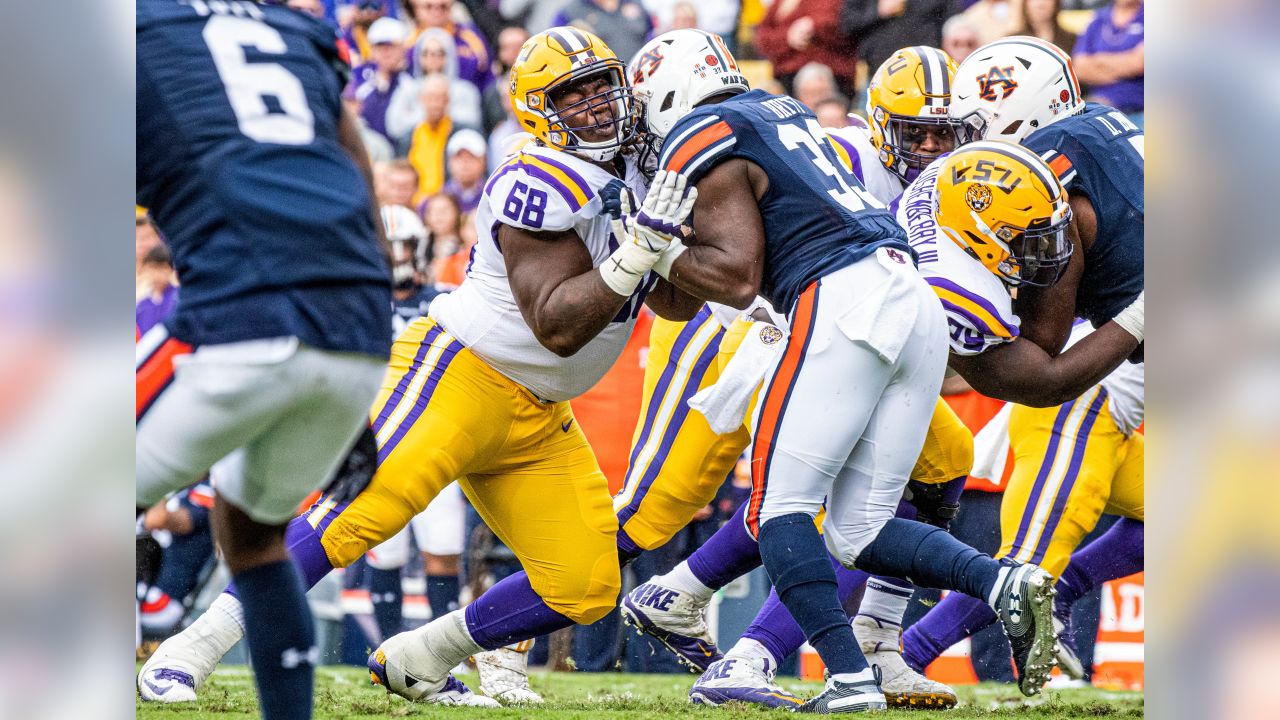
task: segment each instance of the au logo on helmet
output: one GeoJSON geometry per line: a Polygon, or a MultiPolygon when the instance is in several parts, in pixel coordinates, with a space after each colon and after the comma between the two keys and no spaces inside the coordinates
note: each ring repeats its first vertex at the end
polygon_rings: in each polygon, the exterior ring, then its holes
{"type": "Polygon", "coordinates": [[[989,188],[984,185],[975,183],[970,185],[965,194],[966,202],[973,211],[977,212],[981,212],[987,209],[992,203],[992,194],[989,188]]]}
{"type": "Polygon", "coordinates": [[[979,87],[979,97],[984,100],[991,101],[1007,98],[1019,85],[1012,77],[1014,66],[999,67],[993,65],[985,74],[976,77],[979,87]]]}

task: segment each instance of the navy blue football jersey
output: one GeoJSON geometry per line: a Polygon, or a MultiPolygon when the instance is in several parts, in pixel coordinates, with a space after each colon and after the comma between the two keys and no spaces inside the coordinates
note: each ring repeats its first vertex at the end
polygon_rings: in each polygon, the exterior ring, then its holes
{"type": "Polygon", "coordinates": [[[318,349],[388,355],[391,334],[389,269],[376,239],[369,190],[355,163],[337,142],[343,67],[331,28],[294,10],[240,1],[209,3],[198,0],[138,0],[136,8],[136,200],[149,211],[170,244],[183,295],[169,324],[172,335],[198,346],[290,335],[318,349]]]}
{"type": "Polygon", "coordinates": [[[730,158],[744,158],[761,167],[769,177],[769,189],[759,203],[765,234],[765,264],[761,295],[781,311],[787,311],[808,284],[887,246],[911,253],[906,234],[880,202],[867,193],[856,177],[843,165],[812,112],[792,98],[754,90],[717,104],[696,108],[677,123],[667,136],[659,161],[660,168],[685,174],[693,184],[719,163],[730,158]]]}
{"type": "Polygon", "coordinates": [[[1087,196],[1097,216],[1097,233],[1094,243],[1085,253],[1085,269],[1077,292],[1076,313],[1097,327],[1110,320],[1135,300],[1144,287],[1144,133],[1118,110],[1090,102],[1083,113],[1057,121],[1032,133],[1022,144],[1042,156],[1058,176],[1069,193],[1087,196]]]}

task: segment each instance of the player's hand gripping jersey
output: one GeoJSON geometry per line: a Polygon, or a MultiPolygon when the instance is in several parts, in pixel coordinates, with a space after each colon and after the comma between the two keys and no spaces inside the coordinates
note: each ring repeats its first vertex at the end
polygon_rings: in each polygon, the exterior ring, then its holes
{"type": "MultiPolygon", "coordinates": [[[[545,401],[566,401],[586,391],[611,367],[628,340],[646,294],[656,282],[657,274],[650,274],[607,328],[570,357],[560,357],[541,345],[524,320],[512,294],[498,237],[498,225],[504,224],[536,232],[572,230],[582,239],[597,267],[617,248],[604,207],[604,195],[614,192],[621,181],[598,166],[564,152],[530,144],[504,162],[488,179],[475,218],[478,239],[464,283],[454,292],[439,297],[431,306],[431,315],[480,358],[545,401]]],[[[633,162],[627,160],[625,185],[643,200],[647,185],[633,162]]]]}
{"type": "Polygon", "coordinates": [[[1071,195],[1083,195],[1092,204],[1097,220],[1096,240],[1085,251],[1085,269],[1077,292],[1076,313],[1097,327],[1110,320],[1135,300],[1144,287],[1144,133],[1118,110],[1089,102],[1081,114],[1061,119],[1033,132],[1023,141],[1023,145],[1041,155],[1071,195]]]}
{"type": "Polygon", "coordinates": [[[659,168],[684,174],[692,186],[720,162],[739,157],[758,165],[769,176],[769,188],[759,203],[766,238],[764,275],[760,294],[777,309],[789,309],[805,286],[822,276],[849,265],[885,246],[908,252],[904,234],[881,203],[871,196],[844,165],[811,111],[793,99],[754,90],[716,104],[696,108],[677,123],[667,136],[659,161],[659,168]]]}

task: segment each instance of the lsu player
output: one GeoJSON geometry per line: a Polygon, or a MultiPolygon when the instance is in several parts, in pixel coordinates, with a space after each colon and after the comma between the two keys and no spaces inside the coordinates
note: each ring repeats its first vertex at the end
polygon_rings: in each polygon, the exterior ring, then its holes
{"type": "Polygon", "coordinates": [[[311,614],[284,542],[285,526],[300,502],[335,470],[360,433],[390,347],[390,285],[369,187],[368,161],[353,120],[339,102],[346,77],[332,31],[321,22],[292,11],[244,1],[213,3],[143,0],[136,5],[137,204],[147,207],[172,249],[182,288],[181,300],[167,324],[174,338],[195,348],[180,358],[174,377],[139,410],[136,438],[136,503],[140,512],[170,493],[194,483],[224,457],[237,469],[217,485],[211,523],[243,601],[242,613],[263,716],[269,720],[311,717],[313,666],[317,657],[311,614]]]}
{"type": "MultiPolygon", "coordinates": [[[[504,627],[512,616],[531,611],[550,624],[594,621],[614,607],[620,584],[615,545],[616,525],[604,477],[566,401],[590,387],[610,367],[627,341],[641,302],[669,316],[688,320],[700,305],[649,273],[671,234],[688,212],[697,193],[686,193],[678,175],[658,176],[649,195],[636,166],[617,155],[631,132],[631,97],[623,65],[599,38],[573,28],[556,28],[529,38],[512,70],[510,86],[518,119],[538,138],[490,175],[477,216],[478,244],[464,284],[432,303],[429,316],[414,322],[395,342],[391,366],[369,415],[378,446],[378,468],[368,488],[348,504],[327,496],[290,524],[288,540],[295,562],[309,584],[398,532],[455,478],[491,528],[517,555],[529,574],[517,581],[500,583],[471,605],[437,619],[421,630],[387,639],[370,660],[372,677],[393,692],[422,701],[475,705],[497,704],[473,694],[448,673],[465,656],[509,644],[504,627]],[[639,210],[649,224],[619,241],[612,236],[603,196],[622,185],[646,200],[639,210]]],[[[187,698],[241,634],[236,597],[224,593],[210,610],[142,673],[144,682],[184,673],[187,698]]]]}
{"type": "MultiPolygon", "coordinates": [[[[959,67],[953,111],[971,136],[1014,141],[1043,158],[1070,193],[1074,232],[1068,237],[1076,251],[1060,282],[1050,287],[1020,289],[1015,308],[1023,320],[1023,334],[1053,353],[1066,342],[1076,315],[1099,328],[1071,350],[1108,333],[1124,342],[1116,327],[1131,334],[1138,343],[1132,359],[1141,360],[1143,276],[1144,149],[1142,132],[1116,110],[1083,101],[1068,56],[1055,46],[1032,38],[1012,37],[982,47],[959,67]]],[[[1135,521],[1144,520],[1143,437],[1136,430],[1144,418],[1143,365],[1122,365],[1080,397],[1016,407],[1010,419],[1010,441],[1018,464],[1002,503],[1002,557],[1034,558],[1056,577],[1062,573],[1072,553],[1105,509],[1135,521]]],[[[989,623],[989,614],[962,599],[948,597],[903,637],[907,662],[920,668],[966,634],[956,620],[965,617],[964,628],[977,629],[989,623]]],[[[939,193],[939,222],[969,236],[976,230],[955,198],[962,188],[939,193]]],[[[981,391],[981,367],[962,361],[953,365],[981,391]]],[[[1063,652],[1064,665],[1079,672],[1078,662],[1070,652],[1063,652]]],[[[999,382],[1017,387],[1019,380],[1006,376],[999,382]]],[[[990,244],[972,250],[984,259],[990,244]]]]}

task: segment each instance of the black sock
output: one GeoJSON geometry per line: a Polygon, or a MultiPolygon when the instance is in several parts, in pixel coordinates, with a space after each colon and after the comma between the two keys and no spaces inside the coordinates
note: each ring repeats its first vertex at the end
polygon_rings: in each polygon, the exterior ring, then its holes
{"type": "Polygon", "coordinates": [[[314,667],[319,655],[315,643],[313,621],[300,578],[292,562],[282,561],[249,569],[234,576],[238,596],[243,606],[246,636],[258,688],[260,706],[264,720],[307,720],[311,719],[314,667]]]}
{"type": "Polygon", "coordinates": [[[426,593],[433,619],[440,617],[458,608],[459,596],[459,580],[457,575],[427,575],[426,593]]]}
{"type": "Polygon", "coordinates": [[[366,579],[371,600],[375,619],[384,640],[401,632],[403,628],[402,606],[403,600],[403,592],[400,568],[387,570],[377,569],[369,565],[366,570],[366,579]]]}
{"type": "Polygon", "coordinates": [[[758,534],[761,557],[782,603],[791,614],[832,674],[857,673],[867,668],[867,663],[857,643],[839,599],[836,579],[824,544],[811,516],[797,513],[773,518],[762,524],[758,534]]]}
{"type": "Polygon", "coordinates": [[[918,522],[895,518],[888,521],[872,543],[866,547],[856,560],[857,567],[871,573],[905,578],[914,584],[924,587],[958,591],[986,602],[996,582],[1000,567],[997,561],[961,542],[942,529],[918,522]]]}

